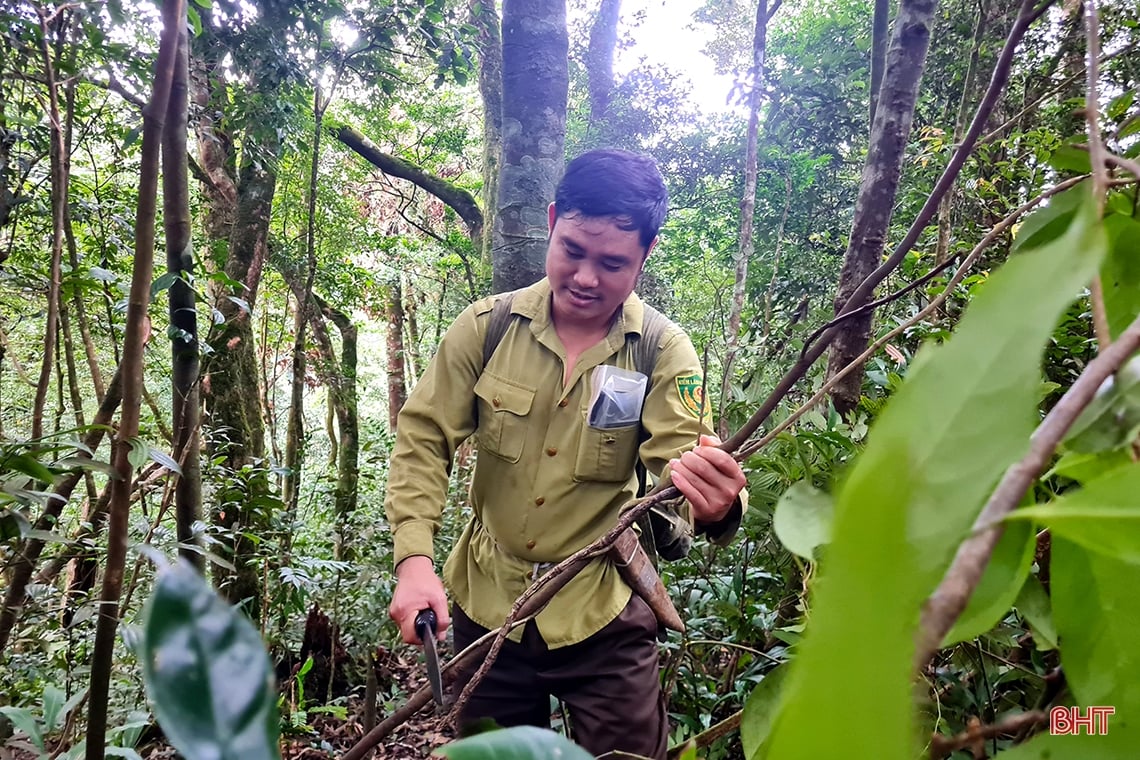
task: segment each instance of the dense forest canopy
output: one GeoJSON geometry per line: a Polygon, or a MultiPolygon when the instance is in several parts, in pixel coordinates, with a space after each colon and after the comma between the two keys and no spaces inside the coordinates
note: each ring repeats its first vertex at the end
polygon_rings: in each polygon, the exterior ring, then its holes
{"type": "MultiPolygon", "coordinates": [[[[160,567],[178,556],[205,576],[224,601],[198,588],[201,620],[250,621],[276,669],[277,686],[255,714],[280,727],[289,756],[339,756],[408,701],[423,675],[386,616],[393,586],[391,539],[382,508],[397,413],[453,318],[476,299],[541,277],[547,205],[566,159],[608,145],[653,154],[670,188],[670,212],[637,291],[687,330],[704,362],[708,403],[748,476],[750,507],[736,542],[722,549],[699,541],[687,558],[659,568],[689,630],[662,643],[662,674],[676,743],[701,757],[1129,757],[1138,744],[1140,495],[1137,314],[1140,310],[1140,12],[1133,1],[706,0],[683,14],[671,3],[449,0],[83,0],[63,4],[10,0],[0,4],[0,657],[0,757],[159,756],[179,735],[145,671],[160,567]],[[704,110],[709,84],[637,51],[647,19],[707,35],[706,54],[734,84],[723,109],[704,110]],[[1050,745],[1048,714],[1056,706],[1115,705],[1109,736],[1050,745]]],[[[385,757],[424,755],[454,737],[445,721],[420,715],[380,746],[385,757]]],[[[445,554],[464,522],[474,450],[465,444],[456,456],[438,549],[445,554]]],[[[217,699],[225,678],[189,699],[217,699]]]]}

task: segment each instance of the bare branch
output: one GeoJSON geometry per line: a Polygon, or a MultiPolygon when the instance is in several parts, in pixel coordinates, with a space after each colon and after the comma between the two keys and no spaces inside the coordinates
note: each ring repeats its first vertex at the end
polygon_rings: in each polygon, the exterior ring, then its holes
{"type": "MultiPolygon", "coordinates": [[[[1097,205],[1098,217],[1102,216],[1106,200],[1108,185],[1105,148],[1099,125],[1099,106],[1098,89],[1099,71],[1098,60],[1099,56],[1098,15],[1095,0],[1085,0],[1086,9],[1085,20],[1087,47],[1087,78],[1085,115],[1088,128],[1088,147],[1090,155],[1093,183],[1093,195],[1097,205]]],[[[1102,350],[1109,345],[1111,339],[1101,280],[1098,273],[1090,283],[1090,297],[1093,324],[1098,346],[1102,350]]]]}

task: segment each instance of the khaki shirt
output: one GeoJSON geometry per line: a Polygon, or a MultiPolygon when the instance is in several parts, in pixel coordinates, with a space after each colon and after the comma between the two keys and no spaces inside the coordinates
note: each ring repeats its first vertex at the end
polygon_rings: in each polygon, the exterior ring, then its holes
{"type": "MultiPolygon", "coordinates": [[[[586,422],[593,369],[602,363],[636,369],[627,335],[641,334],[643,303],[631,293],[605,339],[581,354],[567,383],[563,383],[566,353],[551,321],[549,285],[545,279],[515,295],[510,323],[491,361],[483,368],[483,349],[494,296],[469,306],[448,329],[434,357],[400,413],[385,506],[394,539],[396,564],[412,554],[433,557],[433,538],[440,525],[453,452],[470,434],[477,433],[478,455],[470,493],[473,515],[446,562],[443,577],[452,599],[476,622],[490,630],[501,626],[517,597],[548,567],[594,541],[615,523],[622,506],[636,494],[635,457],[640,456],[650,473],[660,475],[670,459],[695,446],[699,430],[709,431],[698,422],[701,366],[695,351],[684,331],[672,324],[665,330],[639,424],[608,430],[593,429],[586,422]]],[[[599,556],[577,575],[535,619],[541,634],[551,649],[580,642],[611,622],[628,602],[631,592],[607,558],[599,556]]],[[[739,525],[740,509],[734,509],[729,518],[715,527],[717,543],[728,543],[739,525]]]]}

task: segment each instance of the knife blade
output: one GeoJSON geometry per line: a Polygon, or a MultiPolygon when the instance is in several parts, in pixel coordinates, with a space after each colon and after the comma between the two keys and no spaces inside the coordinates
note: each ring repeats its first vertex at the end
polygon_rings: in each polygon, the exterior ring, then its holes
{"type": "Polygon", "coordinates": [[[425,609],[418,613],[415,622],[415,629],[423,644],[428,677],[434,700],[439,706],[444,704],[439,660],[435,636],[437,628],[437,619],[433,610],[425,609]]]}

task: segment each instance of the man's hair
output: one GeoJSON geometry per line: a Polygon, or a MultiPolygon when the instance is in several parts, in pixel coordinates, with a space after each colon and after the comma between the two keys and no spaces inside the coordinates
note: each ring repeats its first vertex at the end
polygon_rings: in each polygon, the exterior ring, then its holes
{"type": "Polygon", "coordinates": [[[641,245],[647,249],[657,235],[666,215],[668,200],[667,188],[653,158],[647,155],[616,149],[598,149],[581,154],[569,163],[556,191],[555,206],[558,217],[580,214],[587,217],[613,217],[619,229],[638,231],[641,245]]]}

